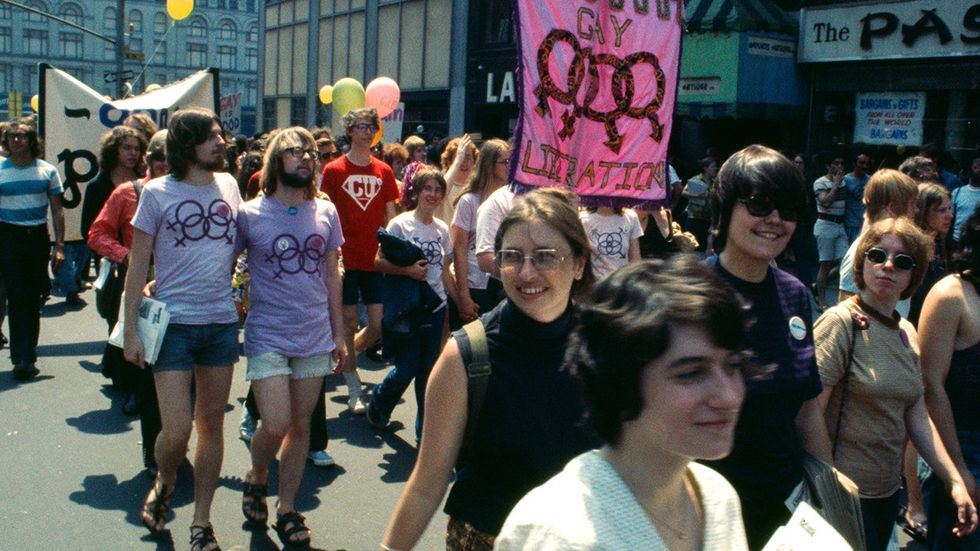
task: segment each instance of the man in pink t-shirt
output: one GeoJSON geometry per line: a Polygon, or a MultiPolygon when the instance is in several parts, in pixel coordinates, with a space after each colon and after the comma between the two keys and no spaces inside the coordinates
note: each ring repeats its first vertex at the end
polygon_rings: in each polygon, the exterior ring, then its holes
{"type": "Polygon", "coordinates": [[[382,313],[382,275],[374,269],[374,259],[379,247],[375,232],[397,214],[395,203],[399,194],[394,174],[389,166],[371,155],[371,145],[381,124],[375,108],[365,108],[352,111],[342,118],[351,146],[347,154],[324,166],[320,189],[328,195],[338,211],[345,241],[341,249],[344,267],[343,294],[343,314],[347,349],[351,351],[342,370],[349,389],[349,410],[362,415],[366,410],[357,373],[357,354],[372,345],[380,338],[382,313]],[[358,333],[358,301],[365,303],[369,324],[358,333]]]}

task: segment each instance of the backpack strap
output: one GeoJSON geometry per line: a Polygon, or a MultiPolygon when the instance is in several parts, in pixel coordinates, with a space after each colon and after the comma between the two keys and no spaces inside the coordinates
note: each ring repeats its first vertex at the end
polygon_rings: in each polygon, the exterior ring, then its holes
{"type": "Polygon", "coordinates": [[[485,328],[480,318],[463,326],[463,331],[457,332],[455,336],[467,374],[467,420],[461,448],[460,457],[471,445],[473,436],[486,395],[491,372],[485,328]]]}
{"type": "Polygon", "coordinates": [[[132,182],[137,204],[138,204],[140,197],[142,189],[142,186],[139,180],[133,180],[132,182]]]}

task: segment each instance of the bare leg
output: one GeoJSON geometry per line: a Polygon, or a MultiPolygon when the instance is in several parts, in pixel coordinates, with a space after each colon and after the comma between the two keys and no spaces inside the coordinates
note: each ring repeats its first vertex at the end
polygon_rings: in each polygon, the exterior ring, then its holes
{"type": "Polygon", "coordinates": [[[194,461],[195,511],[192,525],[207,526],[209,522],[211,504],[220,474],[223,458],[223,419],[228,401],[233,371],[232,366],[196,366],[194,371],[196,387],[195,422],[197,433],[197,444],[194,461]]]}
{"type": "Polygon", "coordinates": [[[906,483],[906,487],[908,498],[908,507],[906,515],[908,520],[918,524],[923,524],[926,520],[926,514],[923,503],[923,499],[921,485],[918,476],[918,454],[916,449],[910,442],[906,442],[904,454],[903,471],[906,483]]]}
{"type": "Polygon", "coordinates": [[[252,463],[250,483],[263,485],[267,482],[269,466],[274,459],[289,428],[291,416],[290,384],[288,375],[283,375],[251,381],[261,416],[261,420],[253,438],[250,449],[252,463]]]}
{"type": "Polygon", "coordinates": [[[322,387],[323,377],[312,377],[314,378],[292,379],[289,383],[289,403],[291,403],[291,418],[288,431],[285,436],[280,457],[279,496],[278,513],[295,511],[295,499],[303,474],[309,446],[310,418],[322,387]]]}
{"type": "Polygon", "coordinates": [[[192,415],[190,391],[193,373],[188,371],[162,371],[154,374],[154,381],[157,393],[161,416],[161,429],[157,437],[154,450],[160,479],[163,483],[172,488],[176,477],[176,472],[186,452],[192,425],[192,415]]]}
{"type": "Polygon", "coordinates": [[[826,307],[825,297],[826,293],[826,286],[828,275],[833,265],[833,262],[825,262],[820,263],[819,269],[816,282],[816,293],[815,300],[818,307],[822,309],[826,307]]]}
{"type": "Polygon", "coordinates": [[[358,305],[343,305],[343,317],[345,328],[345,340],[349,353],[347,359],[346,365],[342,366],[341,372],[352,372],[356,373],[357,365],[357,354],[354,347],[355,335],[357,333],[358,317],[358,305]]]}
{"type": "Polygon", "coordinates": [[[367,315],[368,319],[368,325],[359,331],[354,338],[354,348],[350,349],[358,353],[362,352],[374,344],[381,337],[381,324],[383,309],[382,304],[366,304],[367,315]]]}

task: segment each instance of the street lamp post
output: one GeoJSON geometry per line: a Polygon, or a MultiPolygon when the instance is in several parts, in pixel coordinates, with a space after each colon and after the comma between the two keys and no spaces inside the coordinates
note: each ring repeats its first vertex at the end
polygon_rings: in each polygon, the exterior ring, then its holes
{"type": "Polygon", "coordinates": [[[125,83],[122,77],[124,69],[124,57],[125,47],[124,43],[125,23],[125,0],[117,0],[116,35],[115,48],[117,83],[117,97],[121,99],[125,94],[125,83]]]}

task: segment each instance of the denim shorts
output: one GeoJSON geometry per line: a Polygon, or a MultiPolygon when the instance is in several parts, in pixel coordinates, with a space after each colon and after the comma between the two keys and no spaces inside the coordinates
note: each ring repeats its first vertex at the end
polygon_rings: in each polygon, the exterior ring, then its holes
{"type": "Polygon", "coordinates": [[[327,354],[308,357],[288,357],[276,352],[270,352],[247,358],[246,379],[250,381],[277,376],[288,376],[292,379],[301,379],[326,376],[333,367],[331,355],[327,354]]]}
{"type": "Polygon", "coordinates": [[[154,371],[190,371],[196,366],[210,367],[215,366],[231,366],[237,362],[239,354],[238,331],[239,323],[234,322],[225,324],[209,324],[203,325],[169,324],[156,362],[153,366],[154,371]]]}
{"type": "Polygon", "coordinates": [[[344,272],[343,281],[343,305],[354,305],[358,304],[359,300],[365,304],[382,304],[382,298],[383,276],[380,272],[374,272],[354,270],[349,270],[344,272]]]}

